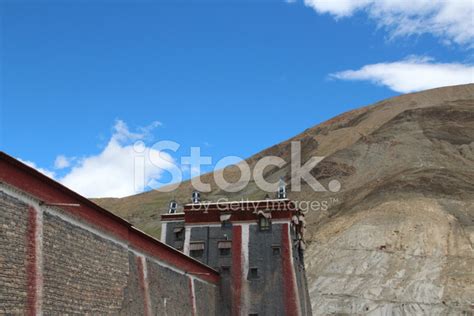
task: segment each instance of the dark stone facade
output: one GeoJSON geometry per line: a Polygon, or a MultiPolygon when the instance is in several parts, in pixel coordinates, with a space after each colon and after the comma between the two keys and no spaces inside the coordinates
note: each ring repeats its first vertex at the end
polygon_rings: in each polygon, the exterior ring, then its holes
{"type": "MultiPolygon", "coordinates": [[[[302,230],[304,219],[298,211],[285,208],[291,202],[285,199],[277,201],[279,209],[270,210],[267,206],[261,213],[257,202],[245,202],[240,209],[222,211],[213,204],[203,206],[201,211],[199,204],[185,205],[183,213],[173,213],[162,216],[163,228],[162,240],[174,247],[178,247],[197,260],[219,271],[221,275],[218,308],[219,315],[311,315],[311,307],[306,280],[302,242],[302,230]],[[260,222],[260,216],[267,216],[268,228],[260,222]]],[[[220,205],[221,209],[225,209],[224,205],[220,205]]]]}
{"type": "Polygon", "coordinates": [[[250,284],[251,312],[261,315],[279,315],[284,309],[284,301],[282,288],[283,280],[282,262],[281,257],[282,253],[274,254],[272,249],[281,249],[281,244],[282,224],[273,224],[270,231],[259,231],[258,225],[250,225],[249,230],[250,234],[249,239],[249,269],[257,269],[257,277],[247,276],[250,284]]]}

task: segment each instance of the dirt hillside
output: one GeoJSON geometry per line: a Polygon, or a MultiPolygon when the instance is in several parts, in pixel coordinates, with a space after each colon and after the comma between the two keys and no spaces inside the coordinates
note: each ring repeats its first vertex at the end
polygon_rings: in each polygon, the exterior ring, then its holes
{"type": "MultiPolygon", "coordinates": [[[[291,141],[301,141],[303,162],[313,156],[326,157],[311,172],[327,189],[329,180],[337,180],[342,184],[339,192],[315,192],[305,185],[301,192],[290,192],[290,199],[327,202],[328,208],[308,212],[308,248],[306,254],[307,271],[314,315],[324,315],[333,313],[418,314],[428,315],[474,313],[474,254],[472,246],[474,239],[474,84],[435,89],[396,97],[346,113],[307,130],[293,138],[260,152],[247,160],[251,166],[261,157],[268,155],[280,156],[289,162],[291,141]]],[[[168,194],[153,191],[120,199],[97,199],[98,203],[124,217],[140,228],[155,236],[159,234],[159,214],[165,211],[169,200],[173,197],[180,202],[188,202],[192,188],[187,181],[181,185],[179,192],[168,194]]],[[[266,195],[252,183],[242,191],[230,195],[213,186],[213,192],[205,195],[204,199],[215,200],[220,197],[261,199],[266,195]]],[[[290,163],[280,169],[272,168],[265,170],[265,178],[274,181],[283,176],[289,183],[290,163]]],[[[229,181],[239,176],[233,168],[226,168],[226,177],[229,181]]],[[[212,174],[202,175],[202,181],[213,184],[212,174]]]]}

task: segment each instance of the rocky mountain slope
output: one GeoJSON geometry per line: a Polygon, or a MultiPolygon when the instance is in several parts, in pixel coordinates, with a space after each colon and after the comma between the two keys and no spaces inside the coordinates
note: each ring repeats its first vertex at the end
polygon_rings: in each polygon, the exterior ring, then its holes
{"type": "MultiPolygon", "coordinates": [[[[314,314],[424,314],[428,315],[474,313],[474,138],[474,84],[435,89],[401,96],[349,112],[309,129],[289,140],[269,148],[247,160],[252,167],[259,158],[268,155],[279,156],[290,162],[290,141],[301,141],[303,162],[313,156],[326,156],[311,172],[326,188],[330,180],[336,179],[342,184],[339,192],[314,192],[306,185],[301,192],[290,192],[290,199],[326,202],[329,208],[308,212],[308,248],[306,254],[307,273],[314,314]]],[[[124,217],[151,234],[159,236],[159,211],[166,211],[168,201],[174,196],[179,202],[188,202],[192,188],[187,181],[181,185],[180,191],[169,194],[149,192],[121,199],[100,199],[96,202],[124,217]]],[[[290,178],[290,163],[280,169],[270,168],[264,172],[266,179],[276,181],[279,177],[290,178]]],[[[252,183],[242,191],[229,198],[262,198],[266,195],[252,183]]],[[[203,197],[212,200],[230,196],[216,188],[210,173],[201,177],[202,181],[213,184],[213,191],[203,197]]],[[[239,175],[234,168],[225,168],[226,179],[231,181],[239,175]]]]}

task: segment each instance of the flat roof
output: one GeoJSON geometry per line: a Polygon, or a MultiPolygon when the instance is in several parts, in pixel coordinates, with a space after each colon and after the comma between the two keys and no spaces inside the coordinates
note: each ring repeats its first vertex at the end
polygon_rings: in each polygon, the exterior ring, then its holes
{"type": "Polygon", "coordinates": [[[287,202],[291,201],[287,198],[283,199],[274,199],[254,200],[242,200],[226,201],[206,202],[194,203],[190,203],[184,204],[184,206],[203,205],[209,205],[228,204],[233,204],[242,203],[240,204],[247,203],[253,203],[272,202],[287,202]]]}

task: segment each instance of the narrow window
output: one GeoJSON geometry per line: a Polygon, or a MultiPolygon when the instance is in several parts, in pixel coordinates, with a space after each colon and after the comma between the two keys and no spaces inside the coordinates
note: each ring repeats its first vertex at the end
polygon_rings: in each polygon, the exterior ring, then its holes
{"type": "Polygon", "coordinates": [[[258,272],[258,268],[250,268],[249,275],[249,279],[257,279],[259,277],[258,272]]]}
{"type": "Polygon", "coordinates": [[[229,256],[230,254],[230,248],[222,248],[224,249],[219,249],[219,252],[220,256],[229,256]]]}
{"type": "Polygon", "coordinates": [[[275,245],[273,246],[272,247],[272,254],[275,256],[279,256],[281,251],[280,248],[280,246],[275,245]]]}
{"type": "Polygon", "coordinates": [[[232,228],[232,222],[229,220],[225,220],[223,221],[222,222],[221,227],[224,228],[232,228]]]}
{"type": "Polygon", "coordinates": [[[229,274],[230,272],[230,267],[228,266],[221,266],[220,270],[222,274],[229,274]]]}
{"type": "Polygon", "coordinates": [[[195,258],[199,258],[203,256],[205,247],[203,242],[198,242],[196,243],[191,243],[190,246],[190,255],[195,258]]]}
{"type": "Polygon", "coordinates": [[[260,216],[259,219],[259,230],[262,231],[269,231],[271,226],[270,220],[263,216],[260,216]]]}
{"type": "Polygon", "coordinates": [[[222,256],[229,256],[231,251],[231,241],[221,241],[219,242],[218,243],[219,255],[222,256]]]}
{"type": "Polygon", "coordinates": [[[175,238],[176,241],[182,241],[184,236],[184,227],[175,227],[173,230],[173,231],[175,238]]]}

